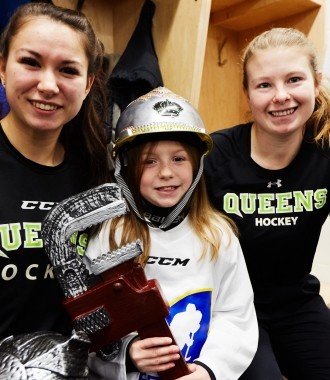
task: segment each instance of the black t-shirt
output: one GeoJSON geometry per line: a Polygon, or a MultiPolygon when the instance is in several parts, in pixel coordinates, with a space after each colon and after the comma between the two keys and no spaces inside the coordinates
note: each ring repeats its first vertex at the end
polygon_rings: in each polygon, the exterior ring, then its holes
{"type": "Polygon", "coordinates": [[[234,219],[238,226],[240,234],[240,240],[257,300],[262,302],[263,293],[268,298],[270,293],[264,290],[298,282],[310,273],[322,225],[329,213],[330,205],[328,194],[330,186],[330,148],[321,149],[313,143],[303,142],[300,151],[290,165],[281,170],[268,170],[261,167],[250,158],[250,146],[251,124],[245,124],[212,133],[215,146],[205,161],[205,172],[209,194],[214,205],[234,219]]]}
{"type": "Polygon", "coordinates": [[[84,164],[81,160],[71,157],[57,167],[49,167],[37,164],[25,158],[12,146],[0,127],[0,276],[0,338],[11,335],[35,331],[50,330],[66,334],[71,332],[71,321],[62,305],[63,294],[54,275],[52,266],[44,249],[41,234],[42,221],[54,204],[72,195],[85,190],[84,186],[87,182],[84,164]]]}

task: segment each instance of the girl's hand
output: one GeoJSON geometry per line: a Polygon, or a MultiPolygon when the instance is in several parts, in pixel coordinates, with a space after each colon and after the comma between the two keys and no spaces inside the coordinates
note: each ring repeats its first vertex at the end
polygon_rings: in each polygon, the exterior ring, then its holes
{"type": "Polygon", "coordinates": [[[186,375],[175,380],[211,380],[211,379],[208,372],[201,366],[194,364],[189,364],[188,368],[192,372],[188,375],[186,375]]]}
{"type": "Polygon", "coordinates": [[[175,361],[179,359],[180,355],[180,348],[176,345],[172,344],[172,339],[168,337],[155,337],[141,340],[138,338],[131,343],[129,349],[129,354],[136,368],[141,372],[160,372],[171,368],[175,366],[175,361]]]}

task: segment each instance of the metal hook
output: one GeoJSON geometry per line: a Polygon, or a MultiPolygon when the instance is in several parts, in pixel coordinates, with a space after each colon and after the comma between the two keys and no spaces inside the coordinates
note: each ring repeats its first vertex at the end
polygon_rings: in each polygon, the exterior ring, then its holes
{"type": "Polygon", "coordinates": [[[81,11],[82,8],[84,3],[84,0],[78,0],[78,1],[77,5],[76,10],[81,11]]]}
{"type": "Polygon", "coordinates": [[[227,60],[227,59],[222,60],[221,57],[222,52],[226,43],[227,43],[227,38],[225,37],[221,43],[218,43],[218,66],[222,67],[223,66],[226,64],[227,60]]]}

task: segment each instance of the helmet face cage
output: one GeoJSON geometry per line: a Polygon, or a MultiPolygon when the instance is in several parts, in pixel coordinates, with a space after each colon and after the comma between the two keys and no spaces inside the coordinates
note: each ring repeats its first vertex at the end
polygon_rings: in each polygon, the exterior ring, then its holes
{"type": "Polygon", "coordinates": [[[155,140],[164,140],[171,134],[171,140],[176,140],[175,135],[178,140],[189,142],[195,140],[200,144],[199,148],[203,154],[207,154],[210,150],[212,146],[212,139],[206,131],[202,120],[197,111],[187,100],[172,92],[164,87],[158,87],[130,103],[120,116],[116,128],[115,143],[113,147],[113,157],[115,157],[120,149],[127,144],[133,142],[138,137],[143,137],[143,140],[148,141],[148,139],[155,140]]]}

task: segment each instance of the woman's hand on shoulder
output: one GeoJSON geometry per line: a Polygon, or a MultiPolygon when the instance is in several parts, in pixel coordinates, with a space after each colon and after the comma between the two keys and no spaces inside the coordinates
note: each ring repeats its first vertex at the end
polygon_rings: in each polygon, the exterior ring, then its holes
{"type": "Polygon", "coordinates": [[[141,372],[159,372],[170,369],[175,366],[175,361],[180,358],[180,350],[178,346],[172,343],[172,339],[168,337],[154,337],[141,340],[137,337],[130,345],[129,350],[129,354],[134,365],[141,372]]]}

